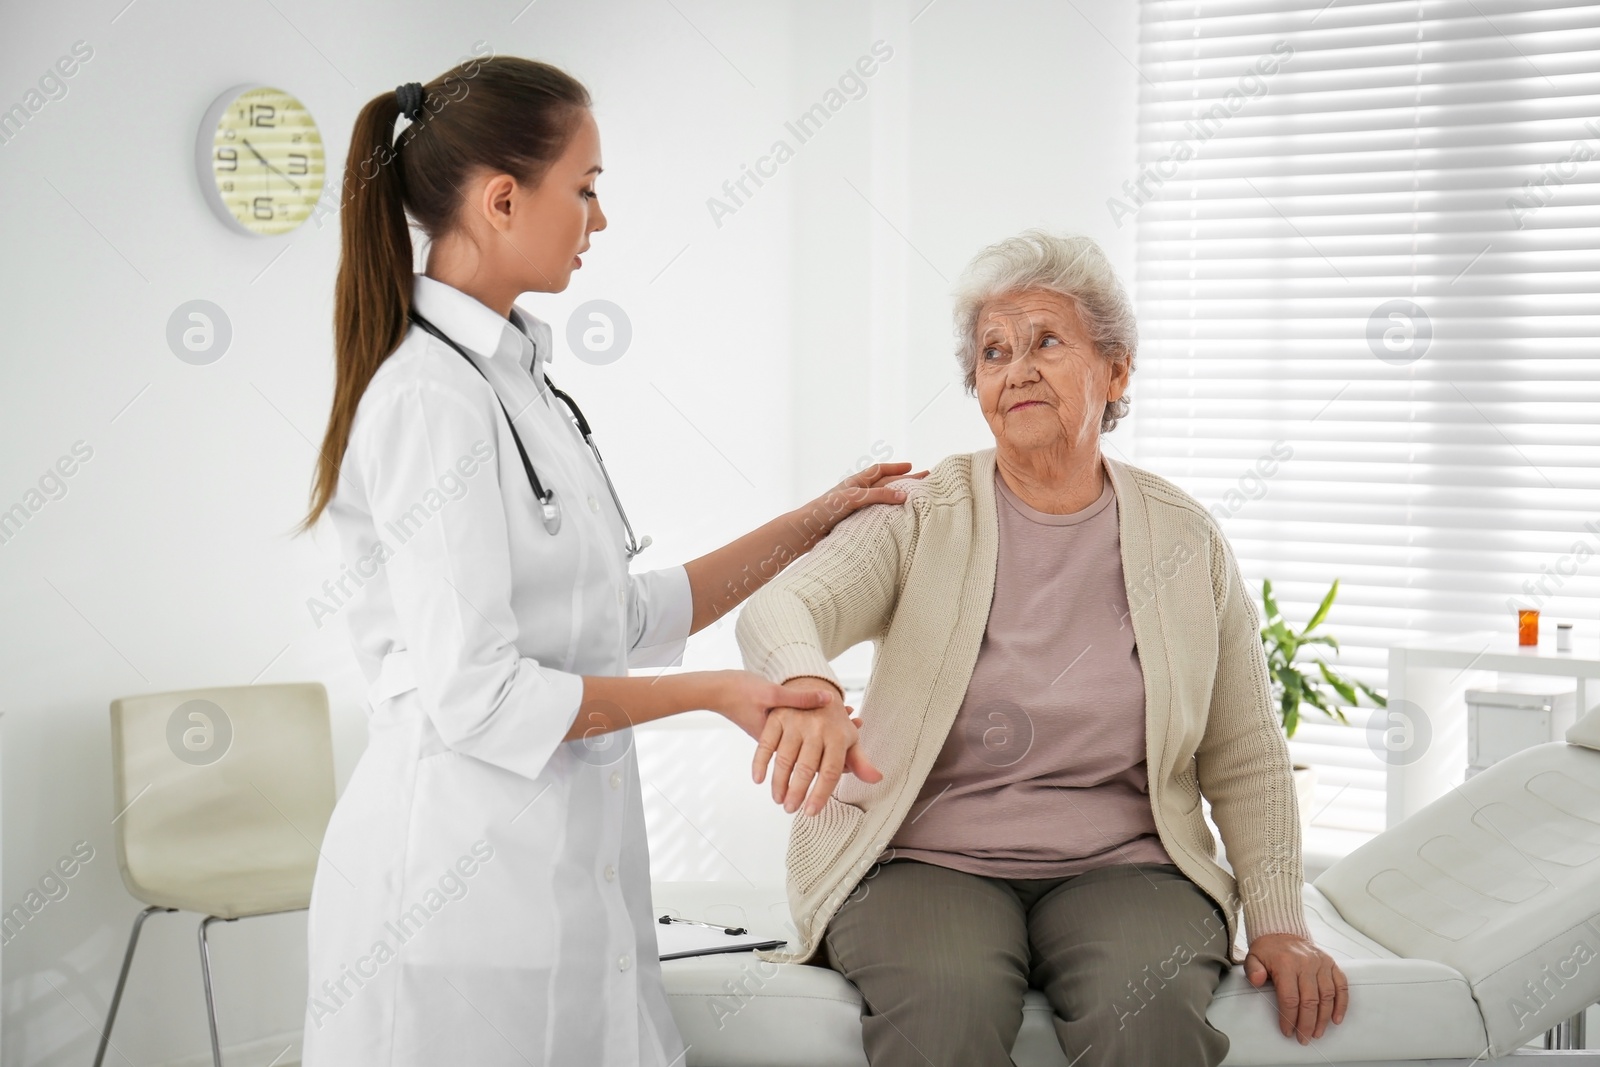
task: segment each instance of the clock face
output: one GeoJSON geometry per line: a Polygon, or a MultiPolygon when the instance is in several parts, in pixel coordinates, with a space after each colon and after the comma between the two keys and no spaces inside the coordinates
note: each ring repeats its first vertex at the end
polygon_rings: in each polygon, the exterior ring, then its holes
{"type": "Polygon", "coordinates": [[[267,87],[241,87],[224,94],[213,104],[202,127],[198,143],[201,184],[214,210],[224,221],[249,234],[267,236],[288,233],[307,220],[323,191],[325,165],[322,139],[313,118],[301,102],[284,91],[267,87]]]}

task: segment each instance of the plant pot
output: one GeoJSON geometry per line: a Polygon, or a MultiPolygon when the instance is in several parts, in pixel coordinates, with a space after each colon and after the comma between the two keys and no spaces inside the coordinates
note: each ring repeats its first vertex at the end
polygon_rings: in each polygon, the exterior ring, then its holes
{"type": "Polygon", "coordinates": [[[1315,811],[1314,803],[1316,782],[1316,772],[1312,766],[1295,764],[1291,767],[1301,820],[1302,838],[1308,832],[1312,816],[1315,811]]]}

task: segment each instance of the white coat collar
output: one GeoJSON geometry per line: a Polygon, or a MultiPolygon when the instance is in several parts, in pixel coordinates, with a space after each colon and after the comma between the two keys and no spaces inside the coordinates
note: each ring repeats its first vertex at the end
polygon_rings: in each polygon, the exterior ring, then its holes
{"type": "Polygon", "coordinates": [[[502,318],[497,312],[460,290],[423,274],[415,274],[412,301],[417,311],[458,344],[485,360],[512,360],[534,376],[534,361],[548,362],[551,357],[550,331],[546,324],[513,305],[509,318],[502,318]]]}

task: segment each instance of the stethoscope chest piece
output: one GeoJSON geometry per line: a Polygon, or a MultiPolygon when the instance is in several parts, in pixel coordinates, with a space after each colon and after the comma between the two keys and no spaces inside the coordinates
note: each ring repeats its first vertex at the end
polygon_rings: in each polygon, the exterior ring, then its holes
{"type": "Polygon", "coordinates": [[[554,502],[555,491],[551,490],[540,505],[543,524],[548,533],[553,536],[557,534],[561,525],[561,514],[559,505],[554,502]]]}

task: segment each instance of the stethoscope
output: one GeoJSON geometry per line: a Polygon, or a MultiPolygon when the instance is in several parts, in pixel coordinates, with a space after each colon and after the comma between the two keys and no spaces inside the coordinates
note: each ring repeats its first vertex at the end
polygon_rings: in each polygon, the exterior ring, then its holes
{"type": "MultiPolygon", "coordinates": [[[[553,394],[566,404],[582,437],[594,455],[608,490],[624,526],[627,538],[625,550],[630,561],[652,543],[652,537],[637,539],[600,453],[593,439],[591,428],[580,407],[570,395],[556,386],[546,375],[545,382],[553,394]]],[[[561,511],[553,489],[545,489],[535,471],[509,413],[496,392],[496,398],[505,414],[532,490],[540,505],[543,524],[549,534],[556,535],[561,526],[561,511]]],[[[417,325],[452,348],[488,382],[488,377],[467,352],[414,309],[408,314],[417,325]]]]}

